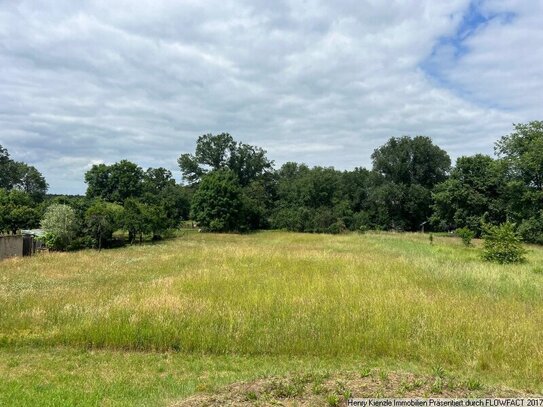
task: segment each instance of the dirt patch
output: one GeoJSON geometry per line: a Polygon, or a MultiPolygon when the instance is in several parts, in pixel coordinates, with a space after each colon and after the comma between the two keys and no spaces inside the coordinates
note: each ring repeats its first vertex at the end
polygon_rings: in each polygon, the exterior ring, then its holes
{"type": "Polygon", "coordinates": [[[232,384],[213,394],[198,394],[173,405],[177,407],[220,406],[345,406],[348,399],[352,397],[361,398],[402,397],[406,398],[415,397],[464,398],[473,397],[510,397],[527,396],[526,393],[504,388],[486,388],[477,379],[460,380],[438,371],[432,376],[424,376],[407,373],[388,373],[377,370],[360,371],[337,375],[318,373],[261,379],[251,382],[232,384]]]}

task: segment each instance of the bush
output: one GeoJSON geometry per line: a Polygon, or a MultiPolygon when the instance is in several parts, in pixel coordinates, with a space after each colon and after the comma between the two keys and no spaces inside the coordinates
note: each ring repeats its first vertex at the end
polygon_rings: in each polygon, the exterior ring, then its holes
{"type": "Polygon", "coordinates": [[[461,239],[464,245],[467,247],[471,246],[471,241],[475,236],[475,232],[466,227],[456,229],[456,233],[461,239]]]}
{"type": "Polygon", "coordinates": [[[69,251],[75,251],[84,249],[88,249],[92,248],[96,246],[96,243],[94,239],[90,236],[82,236],[72,239],[71,242],[67,245],[66,250],[69,251]]]}
{"type": "Polygon", "coordinates": [[[524,220],[519,226],[518,231],[522,238],[524,242],[530,243],[543,244],[543,212],[541,212],[539,217],[533,217],[529,219],[524,220]]]}
{"type": "Polygon", "coordinates": [[[338,234],[345,233],[347,230],[346,226],[342,220],[337,220],[337,221],[333,223],[328,227],[327,232],[333,234],[338,234]]]}
{"type": "Polygon", "coordinates": [[[515,232],[513,224],[507,222],[498,226],[486,226],[483,228],[484,246],[482,256],[484,260],[502,264],[509,263],[517,263],[525,261],[524,254],[525,256],[526,251],[522,246],[521,240],[517,233],[515,232]]]}

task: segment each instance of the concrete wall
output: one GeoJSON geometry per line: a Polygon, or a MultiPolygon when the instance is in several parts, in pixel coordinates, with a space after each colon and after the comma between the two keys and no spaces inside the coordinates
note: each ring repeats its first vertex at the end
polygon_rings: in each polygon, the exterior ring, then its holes
{"type": "Polygon", "coordinates": [[[8,257],[19,256],[23,255],[23,236],[0,236],[0,260],[8,257]]]}

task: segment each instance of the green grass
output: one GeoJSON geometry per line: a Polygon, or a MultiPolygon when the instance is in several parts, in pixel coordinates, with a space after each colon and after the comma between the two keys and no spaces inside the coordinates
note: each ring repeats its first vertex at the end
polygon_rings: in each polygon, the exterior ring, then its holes
{"type": "Polygon", "coordinates": [[[191,234],[157,244],[98,252],[60,253],[0,262],[0,376],[0,404],[40,400],[42,405],[62,405],[62,399],[77,400],[84,405],[153,405],[226,383],[297,370],[311,370],[321,363],[328,369],[358,368],[362,363],[383,363],[430,371],[438,366],[460,375],[481,378],[486,381],[541,392],[543,373],[543,302],[543,249],[531,246],[526,264],[504,266],[481,262],[478,248],[465,248],[458,239],[436,236],[431,246],[426,235],[412,234],[316,235],[275,232],[264,232],[250,235],[191,234]]]}

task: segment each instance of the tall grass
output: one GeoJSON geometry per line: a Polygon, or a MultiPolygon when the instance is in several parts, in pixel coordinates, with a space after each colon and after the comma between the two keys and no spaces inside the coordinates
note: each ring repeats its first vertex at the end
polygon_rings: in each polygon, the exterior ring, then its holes
{"type": "Polygon", "coordinates": [[[74,254],[55,253],[31,258],[7,260],[0,264],[0,346],[59,346],[121,350],[178,350],[190,354],[370,358],[388,358],[431,366],[445,366],[449,369],[486,372],[508,383],[539,386],[543,375],[543,276],[535,272],[543,260],[543,250],[532,247],[527,264],[511,266],[487,264],[479,260],[478,248],[464,248],[459,240],[436,236],[432,246],[422,234],[374,234],[335,236],[264,232],[250,235],[193,234],[158,244],[99,252],[87,251],[74,254]]]}

